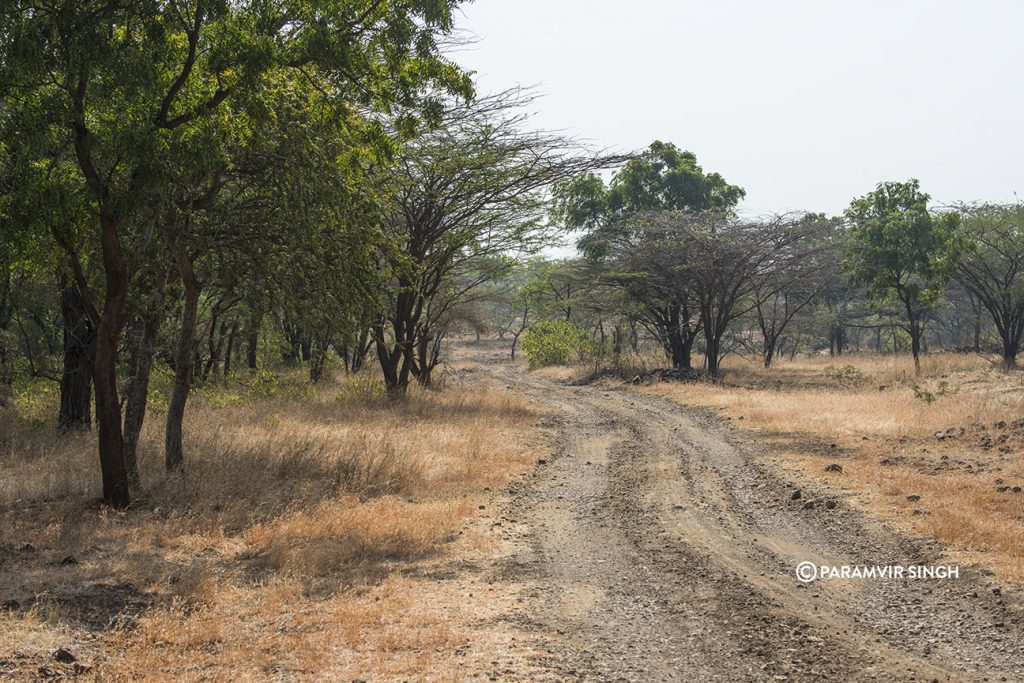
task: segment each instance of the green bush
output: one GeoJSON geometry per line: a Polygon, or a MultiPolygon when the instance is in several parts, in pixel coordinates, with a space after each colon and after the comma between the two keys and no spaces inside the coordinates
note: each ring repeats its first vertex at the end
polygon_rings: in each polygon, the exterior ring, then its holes
{"type": "Polygon", "coordinates": [[[555,365],[565,365],[584,361],[594,353],[594,346],[586,332],[572,323],[564,321],[544,321],[530,326],[524,333],[522,347],[533,368],[555,365]]]}

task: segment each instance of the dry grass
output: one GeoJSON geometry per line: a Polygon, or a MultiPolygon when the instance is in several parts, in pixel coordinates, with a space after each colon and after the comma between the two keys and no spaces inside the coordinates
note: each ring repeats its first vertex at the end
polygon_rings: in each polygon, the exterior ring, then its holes
{"type": "Polygon", "coordinates": [[[528,468],[545,450],[534,429],[537,417],[530,406],[499,388],[481,383],[434,392],[416,391],[403,405],[385,405],[372,381],[342,382],[295,398],[198,397],[186,421],[186,471],[169,477],[161,471],[161,414],[150,415],[140,452],[145,489],[129,511],[112,513],[96,505],[99,489],[92,435],[61,437],[27,411],[0,416],[0,600],[18,600],[18,605],[0,612],[0,679],[75,672],[50,658],[57,646],[72,649],[91,674],[102,679],[233,680],[305,677],[442,680],[456,670],[453,649],[465,641],[463,606],[438,596],[452,589],[428,576],[478,551],[482,541],[466,533],[485,494],[528,468]]]}
{"type": "Polygon", "coordinates": [[[826,464],[841,460],[845,474],[828,479],[861,494],[869,511],[946,543],[964,559],[977,561],[1018,582],[1024,583],[1024,496],[1013,491],[1024,482],[1024,375],[998,373],[986,359],[968,355],[938,354],[925,357],[921,375],[915,376],[911,359],[862,355],[831,359],[819,357],[782,361],[769,370],[739,358],[730,358],[722,383],[665,383],[643,388],[688,404],[715,408],[779,447],[790,464],[820,477],[826,464]],[[935,433],[954,429],[952,438],[937,439],[935,433]]]}

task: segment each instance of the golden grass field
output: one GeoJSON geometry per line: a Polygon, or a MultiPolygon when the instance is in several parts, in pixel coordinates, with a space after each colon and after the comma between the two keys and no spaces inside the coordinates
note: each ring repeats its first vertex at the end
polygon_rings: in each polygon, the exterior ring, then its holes
{"type": "Polygon", "coordinates": [[[641,388],[685,404],[714,408],[758,440],[773,445],[784,466],[827,479],[830,485],[846,488],[863,509],[899,526],[941,540],[962,561],[979,563],[1020,584],[1024,584],[1024,460],[1024,373],[1002,373],[987,359],[974,355],[936,354],[924,357],[920,375],[915,376],[911,358],[861,354],[830,358],[822,356],[781,360],[767,371],[757,361],[728,357],[722,382],[660,383],[641,388]],[[825,474],[824,465],[838,461],[845,470],[841,475],[825,474]],[[936,433],[951,430],[949,438],[937,439],[936,433]]]}
{"type": "MultiPolygon", "coordinates": [[[[496,551],[487,535],[477,531],[488,514],[481,503],[547,451],[535,432],[535,410],[503,388],[483,383],[437,391],[417,390],[403,405],[386,404],[372,379],[343,380],[315,390],[294,383],[295,392],[275,391],[270,397],[215,391],[197,394],[186,420],[186,469],[169,477],[162,470],[162,414],[155,410],[148,418],[140,454],[145,489],[127,512],[109,512],[97,506],[99,483],[93,434],[59,436],[48,419],[55,407],[40,399],[0,418],[0,600],[16,600],[0,611],[0,678],[29,678],[78,673],[102,679],[251,680],[272,678],[456,680],[465,661],[468,625],[498,607],[478,592],[473,598],[461,583],[430,578],[496,551]],[[78,659],[72,666],[55,663],[52,653],[63,646],[78,659]]],[[[474,631],[474,642],[496,638],[492,651],[508,647],[503,633],[474,631]]]]}

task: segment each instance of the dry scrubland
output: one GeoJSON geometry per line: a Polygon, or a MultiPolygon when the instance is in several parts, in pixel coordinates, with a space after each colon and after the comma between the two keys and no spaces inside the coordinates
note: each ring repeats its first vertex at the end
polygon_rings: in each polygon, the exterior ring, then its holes
{"type": "MultiPolygon", "coordinates": [[[[297,382],[258,392],[203,391],[187,417],[187,470],[170,478],[163,474],[161,414],[150,414],[141,452],[145,488],[132,508],[121,514],[100,509],[93,435],[62,437],[53,433],[51,401],[37,399],[0,418],[0,594],[0,678],[82,673],[107,679],[145,678],[237,680],[293,677],[454,679],[471,657],[455,659],[467,639],[462,627],[495,607],[435,579],[494,551],[480,504],[488,492],[524,470],[545,451],[531,428],[537,420],[532,407],[498,387],[481,384],[415,392],[403,406],[386,405],[375,382],[360,378],[313,391],[297,382]],[[61,665],[52,655],[61,646],[73,652],[79,661],[61,665]]],[[[476,632],[475,644],[489,636],[476,632]]]]}
{"type": "Polygon", "coordinates": [[[923,357],[922,373],[916,378],[910,358],[864,354],[834,358],[820,357],[783,360],[769,370],[740,358],[729,358],[722,383],[660,383],[641,390],[666,396],[685,404],[715,408],[743,429],[754,431],[757,440],[774,445],[783,466],[827,480],[827,484],[847,491],[855,503],[896,525],[932,536],[948,544],[955,560],[979,563],[1020,584],[1024,584],[1024,416],[1024,373],[1002,374],[985,358],[967,355],[939,354],[923,357]],[[825,473],[825,466],[839,462],[842,473],[825,473]]]}

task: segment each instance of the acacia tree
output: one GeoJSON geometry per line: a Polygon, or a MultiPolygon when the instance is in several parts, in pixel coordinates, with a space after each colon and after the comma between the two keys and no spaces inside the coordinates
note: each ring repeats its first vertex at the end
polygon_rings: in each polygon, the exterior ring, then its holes
{"type": "Polygon", "coordinates": [[[146,242],[146,227],[157,213],[151,203],[168,185],[186,178],[193,186],[214,186],[232,120],[222,115],[229,104],[258,116],[267,113],[251,95],[268,80],[289,72],[315,83],[327,101],[340,108],[412,106],[421,100],[425,84],[468,91],[468,78],[438,54],[436,36],[451,29],[452,0],[350,0],[339,2],[233,3],[193,0],[141,3],[114,3],[101,0],[28,2],[16,0],[0,8],[0,97],[4,99],[5,129],[20,146],[18,154],[39,162],[36,183],[75,186],[90,206],[94,222],[83,229],[56,235],[70,260],[96,334],[93,368],[104,501],[123,508],[129,500],[117,380],[118,346],[128,300],[134,251],[146,242]],[[83,254],[95,251],[102,271],[102,287],[90,287],[82,267],[83,254]],[[70,161],[62,152],[72,150],[70,161]]]}
{"type": "MultiPolygon", "coordinates": [[[[1024,205],[1018,203],[1007,205],[987,204],[960,208],[963,215],[962,232],[966,242],[965,250],[956,264],[955,277],[969,293],[989,313],[1001,341],[1003,366],[1008,370],[1016,367],[1024,331],[1024,205]]],[[[979,346],[980,326],[975,331],[975,347],[979,346]]]]}
{"type": "Polygon", "coordinates": [[[611,162],[579,154],[577,144],[559,135],[526,130],[527,116],[522,109],[533,100],[516,89],[466,104],[451,103],[438,127],[405,147],[389,176],[390,198],[386,213],[386,228],[396,250],[385,257],[383,266],[394,275],[387,311],[372,327],[376,350],[389,396],[403,396],[413,375],[423,384],[431,383],[432,361],[445,330],[438,324],[446,310],[494,276],[461,277],[472,270],[478,274],[488,272],[477,267],[485,258],[500,255],[517,257],[533,253],[547,241],[553,230],[544,221],[547,205],[546,189],[556,182],[611,162]]]}
{"type": "Polygon", "coordinates": [[[781,217],[770,231],[771,241],[764,245],[766,258],[756,272],[751,273],[753,284],[752,294],[756,321],[762,334],[762,358],[765,369],[771,367],[784,335],[796,316],[815,303],[840,275],[840,245],[836,222],[818,214],[808,214],[797,218],[781,217]]]}
{"type": "Polygon", "coordinates": [[[906,182],[882,182],[874,191],[854,200],[845,213],[851,224],[848,229],[844,263],[848,275],[853,282],[866,285],[869,297],[876,302],[897,301],[905,313],[905,331],[909,334],[915,367],[919,370],[924,318],[929,307],[940,294],[955,266],[959,245],[957,237],[958,215],[951,213],[933,215],[928,208],[929,195],[921,192],[918,181],[914,179],[906,182]]]}
{"type": "Polygon", "coordinates": [[[606,277],[623,291],[639,321],[660,340],[674,368],[691,367],[691,350],[700,328],[685,270],[678,266],[687,260],[685,245],[672,235],[670,227],[662,222],[653,232],[647,232],[650,221],[629,219],[640,212],[718,212],[728,215],[745,195],[743,188],[729,184],[719,173],[705,173],[693,153],[681,150],[671,143],[655,141],[642,153],[629,160],[607,185],[594,174],[582,175],[556,187],[555,214],[567,229],[586,231],[578,244],[586,257],[607,262],[606,277]]]}

